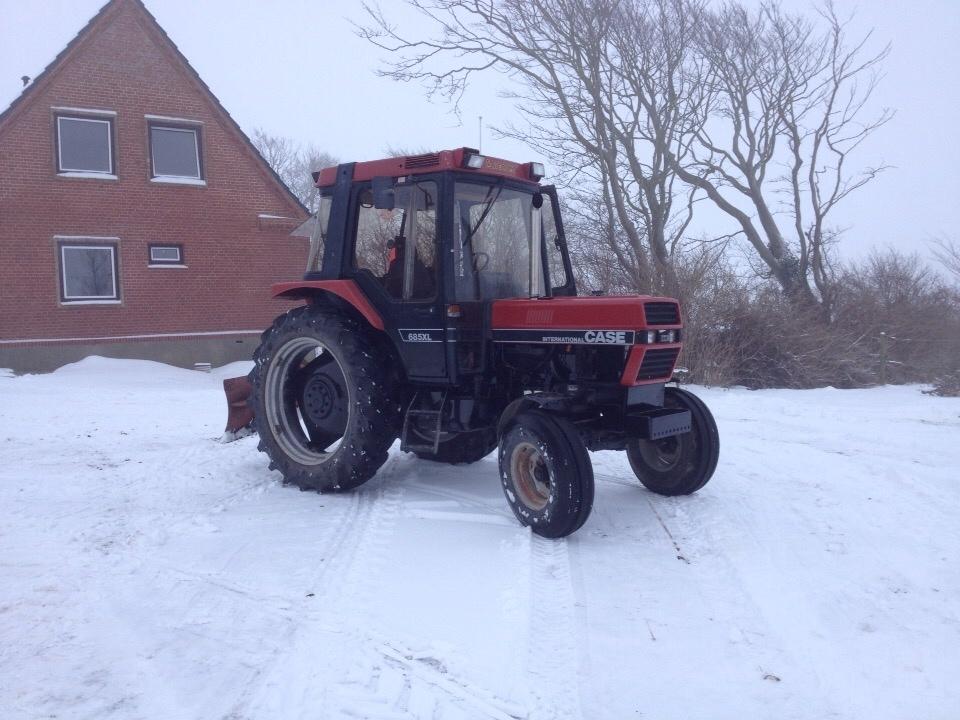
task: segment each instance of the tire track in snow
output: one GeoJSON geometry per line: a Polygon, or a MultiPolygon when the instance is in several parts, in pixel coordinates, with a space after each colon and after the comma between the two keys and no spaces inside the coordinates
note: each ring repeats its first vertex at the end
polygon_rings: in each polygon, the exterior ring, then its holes
{"type": "Polygon", "coordinates": [[[109,483],[98,503],[70,511],[67,516],[88,516],[90,520],[88,545],[92,547],[144,543],[148,545],[164,545],[169,536],[187,528],[210,522],[210,517],[233,507],[279,484],[277,477],[272,473],[255,474],[235,473],[238,451],[244,454],[252,452],[254,447],[229,448],[235,454],[224,456],[219,447],[210,448],[205,444],[188,444],[175,450],[151,451],[135,462],[123,457],[128,451],[112,451],[115,457],[100,452],[103,467],[92,468],[101,473],[102,482],[109,483]],[[235,487],[226,490],[213,479],[228,472],[235,487]],[[112,506],[120,508],[124,512],[110,512],[112,506]],[[144,503],[143,497],[151,497],[151,503],[144,503]]]}
{"type": "Polygon", "coordinates": [[[456,720],[479,718],[506,720],[524,717],[524,712],[471,683],[450,674],[437,657],[400,648],[397,642],[377,637],[370,627],[375,621],[375,608],[384,590],[375,583],[387,561],[396,520],[403,515],[403,485],[395,481],[399,457],[393,456],[377,477],[356,493],[358,505],[338,539],[336,549],[322,575],[323,590],[301,605],[301,617],[292,625],[268,667],[256,672],[249,689],[226,717],[232,720],[319,718],[367,718],[371,720],[456,720]]]}
{"type": "MultiPolygon", "coordinates": [[[[531,688],[528,712],[517,715],[535,720],[581,720],[582,714],[579,684],[581,653],[578,647],[578,637],[575,594],[568,539],[553,540],[525,531],[527,545],[526,560],[519,572],[519,582],[526,586],[528,610],[526,661],[527,686],[531,688]]],[[[487,512],[493,524],[516,524],[512,516],[497,512],[492,504],[462,492],[415,482],[415,489],[487,512]]],[[[450,520],[456,519],[456,513],[450,513],[450,520]]],[[[522,712],[514,709],[506,712],[522,712]]]]}
{"type": "Polygon", "coordinates": [[[449,673],[442,661],[428,653],[401,648],[398,643],[375,638],[367,633],[360,659],[334,691],[335,703],[331,703],[321,718],[363,718],[370,720],[523,720],[529,717],[527,709],[499,698],[493,693],[449,673]]]}
{"type": "MultiPolygon", "coordinates": [[[[282,682],[286,659],[294,652],[299,638],[309,624],[313,600],[322,599],[323,591],[317,590],[307,596],[292,594],[290,586],[276,595],[266,593],[220,578],[163,564],[155,568],[154,586],[162,589],[163,597],[190,595],[186,605],[171,605],[171,622],[166,633],[170,638],[170,646],[160,646],[159,653],[177,656],[181,663],[202,676],[207,673],[220,691],[204,690],[195,695],[196,704],[191,707],[191,718],[265,718],[286,716],[258,712],[250,707],[276,689],[277,677],[282,682]],[[227,646],[234,655],[244,654],[245,660],[234,665],[232,676],[208,669],[212,653],[220,651],[227,646]],[[230,618],[227,628],[220,621],[230,618]]],[[[309,541],[309,548],[322,548],[324,559],[304,553],[303,562],[314,564],[316,572],[296,585],[305,588],[325,588],[335,580],[336,570],[334,559],[346,553],[354,525],[362,524],[365,511],[374,501],[366,497],[372,493],[354,493],[327,500],[317,511],[328,519],[320,533],[309,541]]]]}
{"type": "MultiPolygon", "coordinates": [[[[341,579],[349,573],[364,535],[369,529],[369,520],[382,488],[382,481],[374,487],[371,483],[345,496],[350,501],[325,535],[327,561],[322,564],[313,579],[312,586],[319,589],[302,600],[293,611],[295,617],[281,638],[269,662],[256,668],[246,683],[246,688],[226,718],[296,718],[302,716],[299,705],[271,713],[270,704],[276,699],[296,701],[289,696],[297,691],[304,693],[314,669],[326,660],[330,664],[329,658],[317,658],[317,663],[311,662],[314,655],[338,641],[333,636],[320,643],[315,642],[322,611],[325,607],[335,608],[338,600],[342,600],[341,579]],[[266,712],[260,712],[264,705],[268,708],[266,712]]],[[[305,556],[304,562],[312,562],[316,560],[305,556]]],[[[327,635],[336,635],[337,631],[332,629],[327,635]]]]}
{"type": "Polygon", "coordinates": [[[686,564],[692,563],[657,507],[649,492],[645,490],[639,481],[632,481],[605,474],[595,473],[595,479],[607,483],[636,489],[646,495],[645,499],[653,517],[674,549],[676,559],[686,564]]]}
{"type": "Polygon", "coordinates": [[[439,504],[431,508],[429,501],[410,502],[406,507],[409,511],[409,516],[418,518],[457,521],[478,522],[509,527],[520,527],[514,516],[507,508],[506,503],[499,498],[500,502],[489,502],[465,492],[414,481],[404,483],[406,487],[448,500],[455,504],[456,510],[446,510],[439,504]],[[473,513],[464,512],[461,508],[471,508],[480,512],[473,513]]]}
{"type": "Polygon", "coordinates": [[[530,720],[579,720],[583,717],[579,691],[580,667],[575,610],[575,600],[567,539],[551,540],[529,532],[528,598],[529,612],[527,655],[527,675],[531,696],[530,720]]]}
{"type": "MultiPolygon", "coordinates": [[[[384,485],[371,524],[371,531],[364,538],[345,588],[351,599],[353,631],[337,638],[341,646],[339,674],[336,681],[324,695],[323,709],[316,718],[363,718],[371,720],[515,720],[527,717],[526,709],[508,701],[466,679],[450,673],[442,660],[429,650],[415,651],[392,639],[379,636],[374,627],[376,620],[370,611],[374,604],[366,598],[375,598],[384,591],[375,581],[386,564],[396,521],[400,517],[415,516],[403,499],[406,489],[430,490],[401,477],[388,486],[384,485]]],[[[391,475],[400,475],[408,466],[403,457],[395,456],[391,475]]],[[[456,499],[467,505],[489,509],[467,495],[456,499]]],[[[416,509],[421,503],[413,501],[408,504],[416,509]]],[[[449,520],[459,519],[455,513],[449,520]]]]}

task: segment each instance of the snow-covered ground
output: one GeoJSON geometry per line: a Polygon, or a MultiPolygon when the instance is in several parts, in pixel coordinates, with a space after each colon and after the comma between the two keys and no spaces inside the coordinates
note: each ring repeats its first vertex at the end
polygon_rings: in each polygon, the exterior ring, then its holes
{"type": "Polygon", "coordinates": [[[414,718],[734,719],[757,718],[956,719],[960,712],[960,400],[923,396],[915,386],[856,391],[701,391],[720,423],[723,451],[713,482],[692,498],[666,499],[640,489],[621,453],[596,453],[597,496],[592,519],[569,541],[543,541],[516,525],[500,493],[494,455],[470,467],[443,467],[395,452],[376,478],[354,494],[323,496],[283,487],[251,437],[226,445],[216,443],[226,413],[218,381],[247,369],[240,365],[206,374],[145,362],[90,358],[50,375],[15,377],[0,372],[0,718],[243,719],[414,718]]]}

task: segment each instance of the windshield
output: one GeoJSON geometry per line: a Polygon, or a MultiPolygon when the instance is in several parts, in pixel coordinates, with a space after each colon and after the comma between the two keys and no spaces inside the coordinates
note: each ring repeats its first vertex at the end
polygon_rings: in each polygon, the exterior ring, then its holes
{"type": "Polygon", "coordinates": [[[535,272],[531,273],[531,232],[534,217],[541,213],[533,208],[533,193],[508,188],[501,184],[481,184],[457,182],[455,189],[454,221],[455,293],[456,301],[475,301],[485,299],[524,297],[542,294],[543,272],[538,252],[534,252],[535,272]]]}

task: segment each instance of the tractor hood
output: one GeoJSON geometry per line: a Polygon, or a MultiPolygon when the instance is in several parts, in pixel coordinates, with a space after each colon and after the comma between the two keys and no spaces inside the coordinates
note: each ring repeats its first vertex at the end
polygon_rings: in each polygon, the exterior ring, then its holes
{"type": "Polygon", "coordinates": [[[634,332],[644,328],[681,328],[681,321],[678,302],[672,298],[635,295],[614,296],[560,297],[547,298],[498,300],[493,303],[491,325],[497,340],[519,342],[588,343],[629,345],[634,343],[634,332]]]}

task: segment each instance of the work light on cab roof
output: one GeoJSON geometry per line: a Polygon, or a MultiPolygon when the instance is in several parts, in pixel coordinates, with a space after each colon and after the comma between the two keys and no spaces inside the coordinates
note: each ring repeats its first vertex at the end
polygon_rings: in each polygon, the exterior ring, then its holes
{"type": "Polygon", "coordinates": [[[321,196],[304,277],[273,286],[273,296],[303,304],[279,316],[264,334],[249,376],[225,381],[230,409],[228,432],[250,429],[260,433],[260,448],[289,484],[322,492],[351,490],[372,477],[385,461],[392,444],[427,461],[455,464],[475,462],[496,450],[504,494],[518,521],[544,537],[563,537],[583,526],[593,506],[594,486],[589,450],[624,450],[641,484],[662,495],[687,495],[700,489],[712,476],[720,454],[718,432],[710,412],[697,397],[677,385],[672,375],[682,348],[683,323],[679,303],[672,298],[597,293],[579,296],[568,252],[556,189],[541,183],[546,173],[540,162],[517,163],[465,148],[344,164],[313,173],[321,196]]]}

